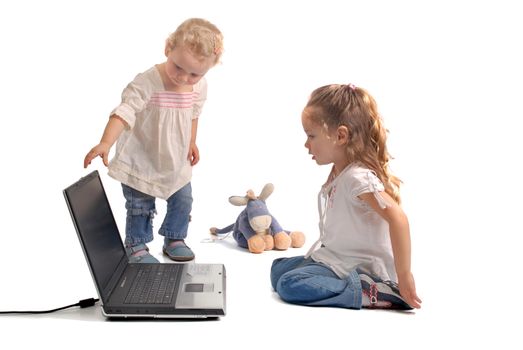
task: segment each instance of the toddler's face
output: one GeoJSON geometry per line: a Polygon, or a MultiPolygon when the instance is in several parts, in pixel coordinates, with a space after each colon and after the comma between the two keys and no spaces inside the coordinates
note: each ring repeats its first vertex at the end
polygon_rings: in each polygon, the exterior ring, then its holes
{"type": "Polygon", "coordinates": [[[335,155],[337,151],[336,138],[335,133],[329,133],[326,125],[321,125],[312,120],[311,116],[314,110],[309,108],[305,108],[302,114],[302,125],[307,137],[306,141],[304,146],[308,149],[308,153],[312,155],[312,159],[315,160],[318,165],[323,165],[333,163],[335,159],[335,155]]]}
{"type": "Polygon", "coordinates": [[[188,50],[182,47],[176,47],[173,49],[167,49],[166,52],[167,59],[165,67],[167,75],[174,85],[181,86],[194,85],[201,79],[214,64],[212,60],[210,59],[199,60],[188,50]]]}

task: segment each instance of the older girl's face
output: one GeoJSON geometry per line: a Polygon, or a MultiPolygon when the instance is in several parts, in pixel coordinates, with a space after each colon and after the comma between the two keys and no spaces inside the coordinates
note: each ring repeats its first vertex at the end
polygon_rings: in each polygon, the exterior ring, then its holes
{"type": "Polygon", "coordinates": [[[166,48],[166,52],[167,60],[165,64],[165,70],[168,77],[172,84],[179,87],[184,86],[191,86],[195,84],[206,74],[209,69],[213,67],[214,63],[211,59],[198,60],[190,51],[182,47],[176,47],[174,48],[166,48]]]}
{"type": "Polygon", "coordinates": [[[312,120],[311,116],[314,112],[314,110],[310,108],[305,108],[302,114],[302,124],[307,138],[304,146],[307,148],[309,154],[312,155],[312,159],[315,160],[318,165],[322,165],[334,163],[337,155],[339,151],[339,147],[337,141],[336,133],[329,133],[326,125],[321,125],[312,120]]]}

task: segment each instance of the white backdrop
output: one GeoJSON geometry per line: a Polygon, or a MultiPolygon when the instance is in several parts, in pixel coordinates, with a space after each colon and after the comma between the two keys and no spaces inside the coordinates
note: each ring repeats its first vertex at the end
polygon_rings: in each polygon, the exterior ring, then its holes
{"type": "MultiPolygon", "coordinates": [[[[261,344],[253,334],[267,323],[270,330],[262,332],[274,344],[314,345],[355,342],[365,347],[375,341],[417,348],[453,341],[462,346],[505,344],[504,349],[516,345],[515,325],[506,319],[521,312],[520,249],[522,196],[519,134],[523,75],[521,41],[523,26],[515,1],[255,1],[43,1],[5,1],[0,4],[0,101],[1,198],[0,309],[43,309],[61,306],[96,295],[60,191],[89,171],[100,170],[121,230],[125,219],[120,185],[108,177],[99,158],[86,170],[82,169],[83,156],[100,138],[110,110],[119,103],[121,91],[136,74],[163,60],[164,39],[187,17],[205,17],[217,25],[226,37],[222,63],[208,73],[208,99],[201,118],[198,139],[202,159],[193,172],[194,206],[189,241],[196,251],[198,262],[225,261],[229,269],[229,314],[219,323],[103,323],[98,311],[69,312],[64,316],[0,318],[1,336],[29,346],[82,337],[82,332],[92,332],[116,344],[143,332],[135,341],[141,345],[161,345],[170,329],[173,335],[170,344],[220,344],[228,347],[244,333],[251,345],[261,344]],[[373,93],[390,133],[389,148],[395,158],[391,168],[404,180],[403,202],[412,226],[413,268],[424,307],[410,318],[395,314],[295,307],[279,303],[268,287],[268,265],[274,257],[298,254],[294,251],[251,256],[225,245],[201,245],[209,227],[231,224],[239,211],[227,203],[229,195],[240,195],[252,187],[257,193],[266,182],[274,182],[276,190],[268,202],[272,212],[286,228],[305,231],[309,246],[317,237],[316,193],[330,169],[316,166],[305,150],[300,114],[310,92],[323,84],[351,82],[373,93]],[[248,287],[237,280],[258,281],[256,298],[248,287]],[[284,326],[273,318],[284,313],[284,326]],[[250,312],[254,303],[259,308],[256,316],[250,312]],[[243,258],[241,268],[233,265],[243,258]]],[[[90,336],[76,345],[88,347],[98,342],[90,336]]]]}

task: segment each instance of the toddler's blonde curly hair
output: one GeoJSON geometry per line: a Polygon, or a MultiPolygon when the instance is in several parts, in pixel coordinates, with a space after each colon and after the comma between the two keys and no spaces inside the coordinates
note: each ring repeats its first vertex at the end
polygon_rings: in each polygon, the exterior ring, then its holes
{"type": "Polygon", "coordinates": [[[177,46],[182,46],[187,49],[198,58],[203,60],[209,58],[213,59],[214,64],[218,63],[223,52],[223,36],[220,30],[212,23],[202,18],[190,18],[181,23],[176,30],[176,31],[169,36],[166,41],[166,45],[171,49],[177,46]]]}

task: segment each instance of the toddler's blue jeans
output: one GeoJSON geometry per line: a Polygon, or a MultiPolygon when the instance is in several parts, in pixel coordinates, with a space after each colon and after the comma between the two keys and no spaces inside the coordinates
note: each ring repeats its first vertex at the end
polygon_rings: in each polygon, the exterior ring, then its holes
{"type": "MultiPolygon", "coordinates": [[[[155,201],[155,197],[149,195],[136,190],[126,185],[122,184],[123,192],[126,202],[125,206],[127,210],[125,245],[135,245],[141,243],[147,243],[153,240],[153,218],[156,213],[155,201]]],[[[167,208],[164,220],[158,232],[161,235],[169,239],[185,239],[187,235],[193,200],[191,182],[183,187],[172,195],[167,200],[167,208]]]]}
{"type": "Polygon", "coordinates": [[[315,262],[310,258],[305,259],[303,255],[289,258],[281,258],[274,260],[271,269],[271,282],[274,289],[279,295],[281,299],[287,302],[296,304],[314,306],[327,306],[360,309],[362,305],[362,291],[360,279],[356,270],[352,271],[347,278],[341,279],[325,264],[315,262]]]}

